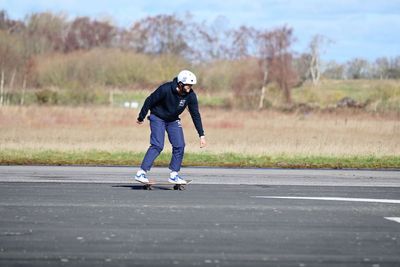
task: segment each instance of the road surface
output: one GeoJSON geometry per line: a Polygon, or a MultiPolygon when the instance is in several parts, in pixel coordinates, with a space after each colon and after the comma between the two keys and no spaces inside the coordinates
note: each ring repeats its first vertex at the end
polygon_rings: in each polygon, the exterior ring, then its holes
{"type": "MultiPolygon", "coordinates": [[[[151,191],[142,190],[142,186],[131,181],[134,168],[120,167],[66,167],[32,166],[0,166],[0,266],[16,265],[23,266],[260,266],[400,266],[400,171],[310,170],[185,168],[182,173],[185,178],[195,180],[185,191],[173,191],[170,186],[160,186],[151,191]]],[[[158,180],[166,179],[169,170],[155,167],[150,176],[158,180]]]]}

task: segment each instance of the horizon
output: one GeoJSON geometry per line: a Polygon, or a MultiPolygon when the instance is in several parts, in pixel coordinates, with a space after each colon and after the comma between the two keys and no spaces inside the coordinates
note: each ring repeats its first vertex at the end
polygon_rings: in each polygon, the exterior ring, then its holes
{"type": "Polygon", "coordinates": [[[320,34],[332,41],[329,45],[322,46],[321,58],[324,62],[334,60],[339,63],[344,63],[355,58],[362,58],[372,61],[380,57],[393,57],[400,56],[400,37],[397,32],[400,27],[400,1],[384,1],[380,3],[370,0],[365,1],[355,0],[346,1],[342,0],[337,1],[331,0],[326,1],[308,0],[299,2],[292,0],[258,0],[249,2],[245,0],[234,0],[223,2],[205,0],[200,3],[192,1],[183,0],[167,1],[157,0],[153,2],[120,0],[108,1],[104,0],[96,1],[60,0],[56,1],[44,0],[33,1],[13,0],[0,0],[1,9],[5,10],[11,19],[23,20],[29,14],[42,12],[63,13],[70,19],[80,16],[87,16],[93,19],[107,19],[112,21],[115,26],[129,28],[134,22],[149,16],[153,16],[161,14],[176,15],[183,14],[181,20],[188,11],[192,16],[193,21],[210,25],[220,23],[226,28],[237,28],[243,25],[250,26],[260,29],[270,29],[285,25],[292,27],[297,40],[293,46],[293,50],[298,53],[306,52],[308,44],[313,36],[320,34]]]}

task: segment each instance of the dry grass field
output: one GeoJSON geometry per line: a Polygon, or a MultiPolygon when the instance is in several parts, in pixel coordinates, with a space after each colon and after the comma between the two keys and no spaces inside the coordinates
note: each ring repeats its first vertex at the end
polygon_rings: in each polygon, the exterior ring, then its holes
{"type": "MultiPolygon", "coordinates": [[[[284,114],[271,111],[250,111],[202,109],[203,122],[207,138],[208,146],[205,150],[199,148],[198,137],[187,111],[182,116],[187,147],[185,151],[201,153],[205,152],[216,153],[232,152],[247,155],[263,155],[346,156],[363,155],[386,156],[400,156],[400,119],[395,117],[387,118],[369,114],[352,114],[348,113],[334,114],[284,114]]],[[[149,128],[147,123],[140,126],[135,123],[138,110],[118,108],[96,107],[80,108],[64,107],[0,107],[0,149],[35,150],[83,151],[84,150],[123,151],[144,152],[149,144],[149,128]]],[[[165,151],[170,151],[169,143],[166,139],[165,151]]]]}

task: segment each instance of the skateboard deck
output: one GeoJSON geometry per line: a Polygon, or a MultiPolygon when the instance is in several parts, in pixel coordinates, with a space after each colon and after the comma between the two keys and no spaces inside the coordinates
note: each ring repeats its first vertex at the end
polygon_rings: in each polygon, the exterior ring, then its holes
{"type": "Polygon", "coordinates": [[[149,180],[151,181],[149,183],[145,183],[138,181],[134,180],[137,182],[143,184],[143,189],[146,190],[152,190],[153,188],[153,186],[159,186],[157,185],[166,186],[173,186],[173,190],[183,190],[187,189],[184,187],[192,182],[192,180],[185,180],[188,182],[185,184],[175,184],[164,181],[149,180]]]}

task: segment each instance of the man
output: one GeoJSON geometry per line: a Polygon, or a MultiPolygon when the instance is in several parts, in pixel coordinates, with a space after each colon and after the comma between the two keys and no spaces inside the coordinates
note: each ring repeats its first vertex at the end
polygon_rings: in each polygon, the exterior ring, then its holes
{"type": "Polygon", "coordinates": [[[169,140],[172,146],[172,156],[169,167],[171,171],[168,181],[174,184],[186,184],[186,181],[177,174],[180,170],[184,154],[185,142],[179,115],[188,107],[192,119],[200,138],[200,148],[206,147],[206,141],[203,130],[201,118],[198,107],[197,97],[192,88],[197,82],[196,76],[191,72],[187,70],[182,70],[173,80],[162,85],[151,94],[145,101],[137,119],[137,124],[141,124],[150,109],[150,114],[149,118],[151,131],[150,142],[150,146],[134,179],[143,183],[148,183],[149,181],[145,174],[151,169],[154,161],[163,149],[164,143],[165,131],[167,132],[169,140]]]}

